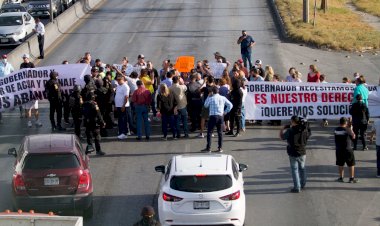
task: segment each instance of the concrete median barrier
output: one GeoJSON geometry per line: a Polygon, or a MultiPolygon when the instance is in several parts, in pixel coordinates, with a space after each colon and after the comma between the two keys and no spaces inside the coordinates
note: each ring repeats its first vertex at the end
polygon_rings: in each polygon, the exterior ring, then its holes
{"type": "MultiPolygon", "coordinates": [[[[85,17],[87,13],[94,9],[99,4],[106,0],[80,0],[61,14],[52,22],[46,25],[45,26],[45,40],[44,47],[45,51],[50,47],[61,37],[69,31],[81,18],[85,17]]],[[[32,61],[36,59],[39,55],[38,41],[36,35],[33,35],[22,44],[20,45],[8,54],[8,61],[13,65],[15,69],[18,69],[20,64],[22,63],[22,55],[26,53],[30,55],[32,61]]]]}

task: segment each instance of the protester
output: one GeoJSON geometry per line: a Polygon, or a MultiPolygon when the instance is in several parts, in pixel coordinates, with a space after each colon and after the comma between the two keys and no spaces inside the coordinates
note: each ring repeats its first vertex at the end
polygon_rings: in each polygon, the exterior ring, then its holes
{"type": "Polygon", "coordinates": [[[310,135],[310,131],[307,125],[300,117],[296,116],[291,116],[291,124],[283,127],[280,131],[280,138],[283,140],[287,140],[287,153],[289,157],[292,175],[294,186],[291,190],[292,193],[299,193],[306,185],[306,180],[307,178],[305,170],[306,152],[306,147],[307,141],[310,135]]]}
{"type": "Polygon", "coordinates": [[[23,63],[20,64],[20,69],[27,68],[35,68],[35,66],[31,61],[30,63],[30,58],[29,54],[23,54],[22,59],[23,59],[23,63]]]}
{"type": "Polygon", "coordinates": [[[264,82],[265,81],[269,81],[269,82],[273,81],[274,72],[273,68],[269,65],[266,65],[265,70],[264,82]]]}
{"type": "Polygon", "coordinates": [[[247,67],[247,62],[248,60],[249,68],[252,68],[251,53],[252,55],[252,47],[256,44],[254,40],[251,36],[247,34],[246,30],[242,30],[242,34],[237,41],[237,44],[240,44],[241,48],[241,55],[244,62],[244,67],[248,68],[247,67]]]}
{"type": "Polygon", "coordinates": [[[250,70],[250,74],[249,81],[260,82],[264,81],[264,78],[260,76],[259,71],[259,69],[255,68],[253,68],[250,70]]]}
{"type": "Polygon", "coordinates": [[[5,54],[3,54],[0,61],[0,78],[4,77],[12,73],[13,71],[14,73],[14,69],[12,65],[7,60],[7,55],[5,54]]]}
{"type": "Polygon", "coordinates": [[[129,99],[130,89],[128,85],[126,83],[124,79],[124,75],[118,74],[116,78],[118,85],[116,88],[115,97],[115,107],[117,112],[118,120],[118,139],[122,140],[127,138],[128,130],[128,125],[127,127],[128,120],[128,116],[127,111],[130,111],[130,106],[129,99]]]}
{"type": "Polygon", "coordinates": [[[133,226],[161,226],[160,222],[154,219],[155,212],[154,211],[153,207],[149,206],[146,206],[142,209],[141,214],[142,219],[134,224],[133,226]]]}
{"type": "Polygon", "coordinates": [[[286,78],[286,82],[294,82],[296,69],[297,68],[291,67],[288,72],[289,72],[289,74],[286,78]]]}
{"type": "Polygon", "coordinates": [[[307,82],[314,82],[319,83],[320,81],[320,74],[315,65],[310,65],[309,67],[309,71],[307,79],[307,82]]]}
{"type": "Polygon", "coordinates": [[[196,72],[190,76],[191,80],[191,81],[187,86],[187,93],[188,107],[188,111],[190,118],[191,123],[191,127],[190,132],[194,132],[199,128],[201,119],[202,100],[201,97],[201,86],[202,85],[197,82],[198,76],[201,76],[196,72]]]}
{"type": "Polygon", "coordinates": [[[37,35],[39,47],[40,57],[39,55],[38,59],[44,59],[44,39],[45,29],[44,25],[40,20],[40,18],[36,17],[35,20],[35,29],[32,30],[36,33],[37,33],[37,35]]]}
{"type": "MultiPolygon", "coordinates": [[[[156,96],[157,92],[158,89],[161,82],[160,76],[158,73],[157,69],[155,69],[152,62],[151,61],[147,61],[147,68],[146,66],[147,74],[151,77],[149,78],[153,78],[154,82],[153,83],[153,87],[154,91],[153,96],[156,96]]],[[[152,98],[151,109],[152,107],[153,119],[155,121],[159,121],[158,117],[157,116],[156,103],[156,99],[154,98],[152,98]]]]}
{"type": "MultiPolygon", "coordinates": [[[[376,147],[377,171],[376,177],[380,178],[380,118],[377,118],[374,122],[372,129],[372,136],[375,136],[376,134],[376,147]]],[[[370,139],[373,140],[373,139],[374,138],[370,139]]]]}
{"type": "Polygon", "coordinates": [[[40,120],[39,119],[39,113],[38,106],[39,101],[37,100],[32,100],[24,104],[25,114],[25,116],[28,120],[27,126],[30,128],[32,127],[32,120],[31,122],[32,112],[35,118],[35,125],[37,128],[42,126],[42,124],[40,120]]]}
{"type": "Polygon", "coordinates": [[[298,82],[298,83],[302,82],[301,77],[302,79],[302,75],[299,71],[295,71],[294,74],[294,79],[293,77],[292,82],[298,82]]]}
{"type": "Polygon", "coordinates": [[[141,69],[145,69],[147,67],[147,63],[145,61],[145,56],[143,54],[139,54],[137,59],[137,63],[133,66],[137,67],[141,67],[141,69]]]}
{"type": "Polygon", "coordinates": [[[212,86],[207,98],[204,104],[205,109],[209,109],[209,116],[207,134],[207,143],[206,148],[201,151],[204,152],[211,152],[211,139],[212,133],[215,127],[217,128],[218,140],[218,148],[216,152],[223,152],[222,146],[223,144],[223,116],[231,110],[233,106],[231,102],[224,97],[219,94],[219,90],[217,86],[212,86]]]}
{"type": "Polygon", "coordinates": [[[170,70],[172,71],[167,72],[166,77],[161,83],[166,84],[166,85],[169,89],[172,85],[173,83],[173,76],[175,75],[175,71],[174,70],[170,70]]]}
{"type": "Polygon", "coordinates": [[[243,93],[241,89],[240,90],[241,84],[241,80],[237,79],[233,81],[232,86],[232,90],[230,94],[230,96],[231,102],[233,106],[230,112],[230,128],[229,132],[226,133],[226,135],[233,135],[236,137],[240,136],[241,124],[241,117],[242,105],[243,93]],[[234,128],[235,122],[237,127],[236,129],[236,133],[234,135],[234,128]]]}
{"type": "Polygon", "coordinates": [[[93,93],[89,93],[88,97],[85,99],[89,100],[83,103],[83,107],[83,115],[84,125],[86,129],[87,144],[86,153],[92,152],[94,150],[92,146],[92,137],[94,137],[95,149],[97,155],[106,155],[104,154],[106,153],[101,150],[100,142],[101,138],[100,133],[100,128],[104,128],[105,127],[105,123],[102,118],[101,113],[97,104],[95,100],[95,94],[93,93]]]}
{"type": "Polygon", "coordinates": [[[149,75],[148,76],[147,70],[143,69],[142,68],[141,73],[139,79],[142,81],[145,87],[146,88],[150,91],[153,96],[154,94],[154,89],[153,84],[154,86],[154,81],[155,81],[153,76],[154,76],[153,74],[149,75]]]}
{"type": "Polygon", "coordinates": [[[351,82],[347,77],[343,77],[342,79],[342,83],[346,84],[350,84],[351,82]]]}
{"type": "Polygon", "coordinates": [[[179,84],[179,78],[180,77],[176,76],[173,79],[173,84],[170,88],[170,90],[173,94],[175,98],[177,105],[177,114],[173,117],[175,117],[175,121],[177,134],[177,138],[180,138],[181,134],[181,122],[183,127],[184,137],[187,138],[189,137],[188,124],[187,100],[186,95],[187,87],[188,86],[179,84]]]}
{"type": "MultiPolygon", "coordinates": [[[[324,83],[324,84],[328,83],[326,80],[326,76],[323,74],[321,74],[320,77],[320,83],[324,83]]],[[[327,127],[328,125],[328,120],[326,119],[322,119],[322,125],[323,127],[327,127]]]]}
{"type": "Polygon", "coordinates": [[[159,93],[157,97],[157,109],[160,113],[161,115],[162,127],[162,131],[163,135],[162,140],[167,140],[167,135],[168,131],[167,127],[169,123],[173,135],[173,139],[177,139],[178,134],[176,130],[174,119],[174,114],[178,114],[177,109],[177,104],[174,96],[165,83],[161,83],[159,93]]]}
{"type": "Polygon", "coordinates": [[[367,87],[365,85],[366,81],[363,75],[361,75],[355,80],[356,86],[354,90],[353,98],[352,103],[353,104],[357,102],[357,98],[355,98],[359,95],[361,95],[362,100],[365,105],[368,106],[368,101],[369,91],[367,87]]]}
{"type": "Polygon", "coordinates": [[[359,95],[356,95],[357,102],[351,105],[350,112],[352,119],[353,130],[355,134],[355,137],[353,141],[353,145],[354,145],[353,149],[357,151],[357,141],[360,136],[360,140],[361,139],[363,147],[362,149],[363,151],[368,150],[368,148],[366,144],[366,132],[368,124],[369,118],[370,118],[369,111],[367,106],[362,99],[362,98],[361,94],[357,94],[359,95]]]}
{"type": "MultiPolygon", "coordinates": [[[[262,60],[259,59],[255,61],[255,63],[254,68],[258,69],[258,72],[260,76],[264,78],[265,76],[265,71],[262,67],[262,60]]],[[[250,69],[252,69],[251,67],[250,69]]]]}
{"type": "Polygon", "coordinates": [[[142,134],[142,123],[144,123],[145,132],[146,140],[150,140],[150,123],[148,119],[148,114],[149,110],[148,109],[151,102],[151,96],[150,91],[146,89],[143,85],[142,81],[138,80],[136,83],[138,88],[135,91],[132,95],[131,99],[134,105],[135,110],[136,114],[137,134],[136,140],[141,140],[142,134]]]}
{"type": "MultiPolygon", "coordinates": [[[[206,85],[201,89],[202,95],[201,93],[203,102],[204,104],[211,91],[211,88],[215,86],[214,79],[214,77],[212,76],[208,76],[207,78],[206,85]]],[[[209,109],[203,104],[201,112],[201,119],[200,128],[200,132],[198,136],[200,138],[204,138],[204,136],[203,132],[205,128],[205,123],[206,121],[209,117],[209,109]]]]}
{"type": "Polygon", "coordinates": [[[243,71],[246,76],[248,76],[249,73],[248,70],[244,65],[244,63],[242,59],[238,59],[236,62],[239,67],[239,69],[243,71]]]}
{"type": "Polygon", "coordinates": [[[346,117],[341,117],[339,123],[339,127],[336,128],[334,132],[335,136],[336,156],[336,165],[338,166],[339,174],[338,182],[344,182],[344,166],[346,163],[349,168],[350,176],[349,183],[357,183],[358,181],[354,176],[355,156],[351,145],[351,141],[357,137],[352,130],[351,125],[348,125],[348,121],[346,117]]]}
{"type": "Polygon", "coordinates": [[[81,57],[77,63],[84,63],[88,64],[93,67],[94,65],[95,67],[95,61],[93,60],[90,52],[85,52],[84,56],[82,58],[81,57]]]}
{"type": "Polygon", "coordinates": [[[50,74],[50,78],[45,85],[45,91],[47,95],[50,105],[50,118],[52,129],[52,131],[59,130],[59,131],[66,130],[61,126],[62,114],[62,95],[61,86],[58,80],[58,73],[54,71],[53,70],[50,74]],[[55,112],[57,115],[57,119],[55,122],[55,112]]]}
{"type": "Polygon", "coordinates": [[[248,94],[248,91],[245,85],[243,84],[242,83],[240,88],[243,94],[242,100],[241,117],[241,128],[242,132],[245,132],[246,130],[245,122],[246,120],[245,116],[246,112],[245,107],[245,101],[248,94]]]}
{"type": "MultiPolygon", "coordinates": [[[[229,101],[230,99],[230,88],[231,88],[227,82],[225,78],[221,78],[218,83],[219,87],[219,93],[220,95],[226,97],[229,101]]],[[[228,112],[228,113],[224,115],[224,128],[223,132],[229,132],[230,130],[230,112],[228,112]]],[[[228,70],[223,70],[226,71],[228,70]]]]}

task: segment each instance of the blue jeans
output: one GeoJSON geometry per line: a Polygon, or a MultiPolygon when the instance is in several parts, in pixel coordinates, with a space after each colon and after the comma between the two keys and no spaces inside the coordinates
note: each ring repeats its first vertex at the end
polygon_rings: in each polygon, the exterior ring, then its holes
{"type": "Polygon", "coordinates": [[[177,136],[180,136],[181,126],[181,121],[183,125],[184,134],[187,135],[188,135],[188,114],[186,106],[185,108],[179,109],[178,108],[178,113],[175,117],[176,124],[177,136]]]}
{"type": "Polygon", "coordinates": [[[137,137],[140,138],[141,138],[142,134],[142,122],[144,121],[145,132],[145,136],[148,137],[150,136],[150,123],[148,119],[148,107],[144,105],[136,105],[134,106],[135,110],[137,119],[136,118],[137,130],[137,137]]]}
{"type": "Polygon", "coordinates": [[[305,165],[306,155],[301,155],[303,156],[295,157],[289,156],[291,171],[294,185],[294,189],[300,190],[302,188],[306,185],[306,178],[305,165]]]}
{"type": "Polygon", "coordinates": [[[151,105],[152,109],[153,117],[156,117],[157,115],[156,104],[155,95],[157,91],[156,91],[152,94],[152,98],[151,105]]]}
{"type": "Polygon", "coordinates": [[[162,130],[164,137],[167,137],[167,132],[168,132],[167,128],[168,124],[169,124],[173,134],[173,137],[176,137],[176,129],[175,124],[174,115],[161,114],[162,122],[162,130]]]}
{"type": "Polygon", "coordinates": [[[241,128],[244,129],[245,129],[245,109],[244,105],[242,105],[241,112],[241,128]]]}
{"type": "Polygon", "coordinates": [[[127,135],[128,131],[127,122],[127,111],[126,109],[123,113],[121,110],[121,107],[117,107],[118,122],[118,126],[119,134],[118,132],[119,136],[121,134],[127,135]]]}
{"type": "Polygon", "coordinates": [[[136,128],[135,130],[135,127],[133,123],[132,111],[131,107],[127,107],[124,109],[126,109],[125,111],[127,116],[127,120],[128,126],[127,131],[131,131],[135,132],[136,128]]]}
{"type": "Polygon", "coordinates": [[[244,52],[246,53],[241,53],[242,58],[244,63],[244,67],[248,69],[248,71],[252,68],[253,64],[252,66],[251,56],[251,52],[244,52]],[[247,60],[249,64],[249,69],[247,66],[247,60]]]}
{"type": "Polygon", "coordinates": [[[377,175],[380,175],[380,146],[376,145],[377,160],[377,175]]]}

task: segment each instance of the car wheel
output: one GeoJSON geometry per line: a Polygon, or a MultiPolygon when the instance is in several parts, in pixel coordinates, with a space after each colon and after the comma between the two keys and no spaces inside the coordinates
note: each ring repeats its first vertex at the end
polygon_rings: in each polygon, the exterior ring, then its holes
{"type": "Polygon", "coordinates": [[[83,216],[85,219],[89,219],[92,218],[93,214],[93,201],[90,206],[86,209],[83,211],[83,216]]]}

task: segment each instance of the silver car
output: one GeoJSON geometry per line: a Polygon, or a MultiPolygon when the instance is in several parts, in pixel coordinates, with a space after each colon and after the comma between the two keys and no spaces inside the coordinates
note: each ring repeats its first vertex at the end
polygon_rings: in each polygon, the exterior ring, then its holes
{"type": "Polygon", "coordinates": [[[0,14],[0,46],[19,45],[24,41],[32,34],[35,27],[35,21],[29,13],[25,12],[11,12],[0,14]]]}

